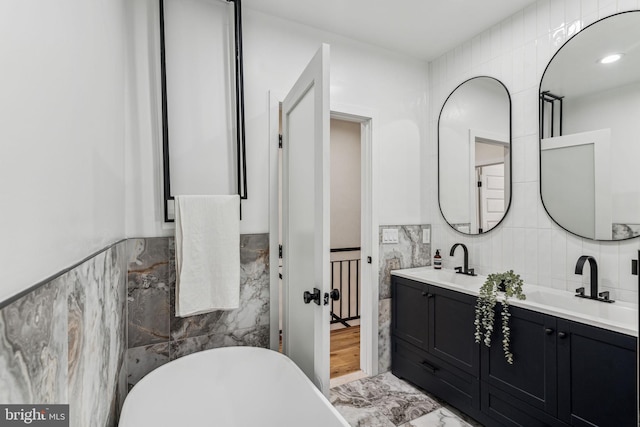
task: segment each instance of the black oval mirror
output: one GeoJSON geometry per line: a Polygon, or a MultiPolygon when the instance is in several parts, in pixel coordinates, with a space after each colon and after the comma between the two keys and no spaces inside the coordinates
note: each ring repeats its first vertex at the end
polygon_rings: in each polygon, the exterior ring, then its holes
{"type": "Polygon", "coordinates": [[[640,236],[640,131],[640,23],[640,12],[634,11],[614,15],[596,22],[583,30],[564,44],[549,62],[540,84],[540,186],[541,198],[548,213],[557,224],[575,235],[596,240],[620,240],[640,236]]]}
{"type": "Polygon", "coordinates": [[[511,193],[511,100],[506,87],[499,81],[490,77],[475,77],[464,82],[451,93],[445,102],[440,113],[438,124],[438,193],[440,209],[444,218],[451,227],[464,234],[478,234],[485,233],[497,226],[505,216],[510,205],[511,193]]]}

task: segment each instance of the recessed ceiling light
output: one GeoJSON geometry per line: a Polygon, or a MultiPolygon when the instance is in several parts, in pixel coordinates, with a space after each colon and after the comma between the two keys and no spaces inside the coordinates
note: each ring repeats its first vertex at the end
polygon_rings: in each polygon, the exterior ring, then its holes
{"type": "Polygon", "coordinates": [[[598,62],[602,64],[607,64],[615,62],[621,59],[624,54],[620,53],[618,53],[614,54],[608,55],[599,60],[598,62]]]}

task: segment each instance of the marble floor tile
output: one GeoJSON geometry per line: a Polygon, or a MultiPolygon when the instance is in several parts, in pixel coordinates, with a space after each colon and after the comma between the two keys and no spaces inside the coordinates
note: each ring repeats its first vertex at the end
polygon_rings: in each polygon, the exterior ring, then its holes
{"type": "Polygon", "coordinates": [[[356,427],[395,427],[395,425],[382,414],[379,410],[374,407],[370,407],[358,408],[346,406],[336,406],[341,414],[351,426],[356,427]]]}
{"type": "Polygon", "coordinates": [[[472,425],[468,423],[446,408],[440,408],[428,414],[401,425],[400,427],[471,427],[472,425]]]}
{"type": "Polygon", "coordinates": [[[441,408],[441,404],[425,393],[387,372],[373,377],[366,378],[332,388],[330,394],[330,401],[347,420],[353,426],[364,425],[399,426],[441,408]]]}
{"type": "Polygon", "coordinates": [[[441,406],[439,403],[411,385],[388,372],[377,376],[373,378],[374,383],[371,387],[377,387],[383,390],[383,395],[373,401],[390,420],[396,425],[412,420],[433,411],[441,406]]]}
{"type": "Polygon", "coordinates": [[[368,377],[368,375],[364,371],[360,370],[359,371],[353,372],[339,377],[331,378],[330,381],[330,389],[350,382],[368,377]]]}

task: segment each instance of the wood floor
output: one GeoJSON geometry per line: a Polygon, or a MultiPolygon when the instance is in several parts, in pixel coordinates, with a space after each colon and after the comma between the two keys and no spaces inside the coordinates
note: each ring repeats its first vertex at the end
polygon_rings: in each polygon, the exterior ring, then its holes
{"type": "MultiPolygon", "coordinates": [[[[355,372],[360,370],[360,325],[347,328],[330,331],[330,377],[331,379],[355,372]]],[[[279,351],[282,352],[282,336],[280,336],[279,351]]]]}
{"type": "Polygon", "coordinates": [[[330,378],[335,378],[360,370],[360,326],[352,326],[352,327],[341,329],[331,331],[330,358],[330,378]]]}

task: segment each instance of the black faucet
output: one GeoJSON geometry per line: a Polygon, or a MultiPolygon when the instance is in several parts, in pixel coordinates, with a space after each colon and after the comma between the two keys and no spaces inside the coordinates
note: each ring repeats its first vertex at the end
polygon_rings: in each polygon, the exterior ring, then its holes
{"type": "Polygon", "coordinates": [[[456,272],[462,274],[473,276],[476,275],[473,268],[471,269],[468,268],[468,249],[464,244],[460,243],[455,243],[452,247],[450,251],[450,256],[454,256],[455,249],[459,246],[463,247],[464,255],[464,267],[455,267],[456,272]]]}
{"type": "Polygon", "coordinates": [[[612,303],[615,301],[609,299],[609,291],[598,293],[598,270],[596,261],[594,257],[584,255],[579,257],[575,269],[575,274],[579,274],[582,275],[585,262],[589,260],[590,268],[590,295],[586,297],[584,286],[576,289],[577,294],[575,296],[583,298],[587,298],[604,302],[612,303]]]}

